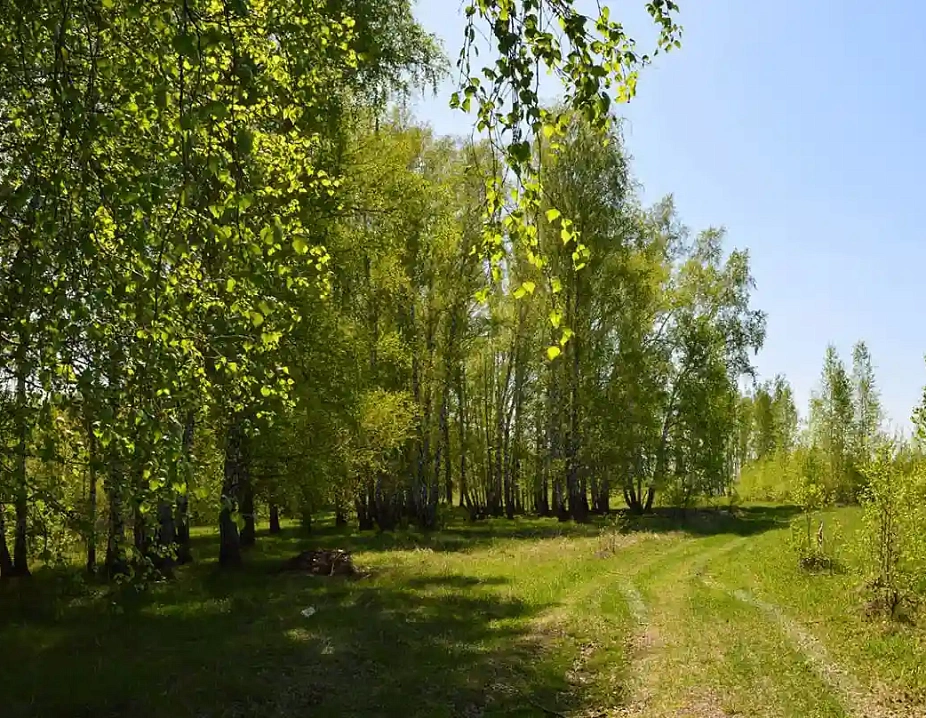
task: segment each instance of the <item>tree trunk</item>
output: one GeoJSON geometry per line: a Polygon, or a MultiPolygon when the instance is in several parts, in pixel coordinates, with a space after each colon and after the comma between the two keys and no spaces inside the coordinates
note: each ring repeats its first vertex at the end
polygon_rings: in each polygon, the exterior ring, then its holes
{"type": "Polygon", "coordinates": [[[495,383],[497,372],[496,359],[493,351],[491,370],[487,362],[485,363],[484,394],[484,430],[486,450],[485,489],[485,505],[487,512],[493,516],[500,516],[502,511],[500,491],[501,483],[500,469],[501,465],[500,458],[501,447],[500,442],[500,415],[501,408],[496,406],[493,412],[493,397],[495,393],[495,383]]]}
{"type": "Polygon", "coordinates": [[[467,454],[466,439],[466,416],[465,393],[465,368],[462,362],[459,370],[457,391],[458,397],[458,405],[459,419],[458,423],[460,456],[460,494],[459,505],[464,508],[468,502],[467,493],[467,489],[466,458],[467,454]]]}
{"type": "Polygon", "coordinates": [[[174,512],[172,502],[163,499],[158,502],[157,552],[154,559],[155,565],[164,576],[171,577],[176,563],[175,558],[175,543],[176,537],[174,512]]]}
{"type": "Polygon", "coordinates": [[[183,477],[183,490],[178,494],[176,509],[176,526],[177,560],[180,564],[190,563],[193,559],[191,550],[189,510],[189,495],[193,466],[192,450],[195,426],[195,416],[193,411],[189,411],[186,417],[182,442],[182,448],[181,469],[183,477]]]}
{"type": "Polygon", "coordinates": [[[142,504],[141,498],[136,498],[133,513],[133,540],[135,549],[141,557],[148,556],[149,551],[147,529],[144,516],[141,510],[142,504]]]}
{"type": "Polygon", "coordinates": [[[279,509],[277,503],[269,503],[269,534],[274,535],[281,533],[281,528],[279,514],[279,509]]]}
{"type": "Polygon", "coordinates": [[[247,459],[245,455],[242,475],[244,479],[241,485],[241,515],[243,519],[243,524],[240,534],[240,543],[242,547],[251,547],[255,545],[256,541],[256,527],[254,493],[253,487],[250,481],[247,459]]]}
{"type": "Polygon", "coordinates": [[[570,516],[568,498],[564,489],[564,482],[562,478],[554,478],[553,484],[554,502],[554,508],[558,521],[565,522],[569,520],[570,516]]]}
{"type": "Polygon", "coordinates": [[[443,446],[444,490],[444,498],[449,507],[453,505],[453,489],[451,467],[451,452],[449,418],[451,395],[452,360],[455,353],[455,345],[457,321],[457,312],[454,308],[451,312],[451,317],[445,354],[440,421],[440,428],[443,446]]]}
{"type": "Polygon", "coordinates": [[[502,457],[499,473],[503,478],[503,493],[505,514],[508,519],[514,519],[514,493],[511,450],[510,443],[510,433],[509,422],[506,420],[501,443],[502,449],[501,453],[502,457]]]}
{"type": "Polygon", "coordinates": [[[651,486],[647,488],[647,495],[645,505],[643,509],[643,513],[648,513],[652,511],[653,504],[656,492],[655,487],[651,486]]]}
{"type": "MultiPolygon", "coordinates": [[[[582,479],[579,475],[580,468],[579,431],[579,414],[580,340],[578,333],[573,336],[569,346],[572,360],[569,390],[569,404],[570,408],[566,463],[566,481],[570,516],[577,522],[583,523],[588,521],[588,512],[587,493],[582,479]]],[[[574,325],[578,326],[578,286],[574,290],[574,299],[572,316],[574,325]]]]}
{"type": "Polygon", "coordinates": [[[442,468],[444,475],[443,490],[444,498],[448,504],[452,506],[453,496],[453,491],[450,468],[450,451],[448,414],[449,392],[449,384],[445,379],[441,400],[441,406],[439,416],[439,425],[440,437],[435,454],[434,471],[435,482],[437,482],[442,468]]]}
{"type": "Polygon", "coordinates": [[[644,513],[644,506],[642,502],[642,496],[634,487],[632,483],[624,488],[623,493],[626,504],[632,513],[638,515],[644,513]]]}
{"type": "MultiPolygon", "coordinates": [[[[104,485],[109,511],[105,563],[106,575],[111,579],[128,573],[125,545],[124,493],[126,488],[126,473],[125,460],[118,442],[113,441],[108,445],[106,459],[107,476],[104,485]]],[[[120,356],[113,350],[109,357],[109,369],[107,378],[109,386],[109,405],[113,426],[117,426],[119,407],[116,391],[122,385],[120,356]]]]}
{"type": "Polygon", "coordinates": [[[374,497],[375,499],[375,519],[377,527],[382,531],[390,531],[395,529],[398,522],[399,499],[394,490],[385,488],[381,473],[376,476],[374,497]]]}
{"type": "MultiPolygon", "coordinates": [[[[514,402],[513,410],[514,434],[513,442],[509,449],[510,459],[510,487],[512,508],[508,512],[508,518],[513,518],[515,511],[523,512],[520,487],[523,406],[525,375],[525,369],[521,354],[521,332],[525,317],[526,307],[522,305],[519,316],[519,323],[517,335],[512,347],[514,367],[514,390],[513,394],[514,402]]],[[[511,417],[506,428],[506,445],[508,441],[507,433],[510,431],[511,417]]]]}
{"type": "Polygon", "coordinates": [[[360,490],[355,500],[355,507],[358,519],[358,527],[360,531],[371,530],[375,527],[375,492],[374,483],[372,478],[367,478],[362,482],[360,490]]]}
{"type": "Polygon", "coordinates": [[[494,454],[495,464],[493,474],[493,503],[491,510],[493,516],[499,516],[503,513],[505,494],[505,455],[506,449],[504,436],[505,432],[505,414],[504,407],[506,388],[499,383],[497,390],[497,395],[495,411],[496,416],[495,429],[495,450],[494,454]]]}
{"type": "Polygon", "coordinates": [[[596,512],[607,515],[610,511],[610,480],[606,477],[602,477],[597,484],[594,502],[596,512]]]}
{"type": "Polygon", "coordinates": [[[226,433],[222,495],[222,505],[219,518],[220,540],[219,565],[224,568],[240,567],[242,560],[240,536],[236,516],[239,506],[243,477],[244,456],[243,452],[244,432],[241,420],[236,418],[226,433]]]}
{"type": "Polygon", "coordinates": [[[560,473],[559,460],[562,454],[561,439],[561,417],[559,413],[561,409],[558,403],[559,398],[556,384],[555,365],[551,362],[550,369],[550,392],[548,396],[548,421],[550,465],[550,473],[552,480],[553,510],[559,522],[565,522],[570,517],[566,498],[564,494],[563,478],[560,473]]]}
{"type": "Polygon", "coordinates": [[[6,531],[5,508],[2,502],[0,502],[0,578],[9,578],[13,572],[13,565],[6,538],[6,531]]]}
{"type": "Polygon", "coordinates": [[[111,578],[125,574],[127,570],[124,548],[125,536],[125,527],[122,502],[118,487],[121,476],[121,472],[118,466],[111,466],[110,485],[107,490],[109,502],[109,523],[105,563],[107,575],[111,578]]]}
{"type": "Polygon", "coordinates": [[[26,385],[25,346],[26,338],[24,332],[20,332],[21,355],[18,362],[17,373],[16,404],[17,445],[15,463],[14,498],[15,518],[12,574],[18,576],[29,576],[27,545],[28,519],[27,454],[28,428],[26,385]]]}
{"type": "Polygon", "coordinates": [[[347,516],[340,496],[338,496],[335,501],[335,526],[339,528],[347,526],[347,516]]]}
{"type": "Polygon", "coordinates": [[[176,509],[175,536],[177,555],[177,562],[182,565],[193,561],[190,537],[189,512],[189,501],[187,493],[178,495],[176,509]]]}
{"type": "Polygon", "coordinates": [[[97,535],[96,525],[97,517],[97,457],[96,438],[93,428],[92,423],[88,422],[88,472],[89,476],[88,499],[88,525],[86,569],[88,573],[95,574],[97,567],[96,549],[97,535]]]}
{"type": "MultiPolygon", "coordinates": [[[[442,428],[444,436],[444,471],[445,499],[448,506],[452,507],[453,503],[452,461],[450,440],[449,423],[449,417],[445,414],[443,418],[443,426],[442,428]]],[[[449,404],[449,393],[446,400],[449,404]]]]}
{"type": "MultiPolygon", "coordinates": [[[[535,486],[534,509],[539,516],[549,516],[549,489],[548,480],[550,460],[549,453],[549,422],[545,427],[544,422],[545,414],[544,407],[539,406],[536,415],[536,472],[537,482],[535,486]]],[[[549,391],[547,391],[547,401],[549,398],[549,391]]]]}

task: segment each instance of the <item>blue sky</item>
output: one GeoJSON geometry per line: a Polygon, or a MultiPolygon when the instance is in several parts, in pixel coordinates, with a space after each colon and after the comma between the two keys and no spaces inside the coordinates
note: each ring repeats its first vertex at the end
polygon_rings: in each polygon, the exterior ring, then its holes
{"type": "MultiPolygon", "coordinates": [[[[774,3],[739,0],[680,0],[684,47],[660,58],[642,74],[636,100],[623,108],[628,148],[647,203],[672,192],[681,217],[693,230],[725,225],[730,246],[749,248],[756,282],[755,305],[768,313],[768,338],[755,363],[764,377],[783,372],[792,383],[802,413],[819,376],[826,344],[832,342],[849,365],[854,341],[865,339],[873,355],[884,406],[894,424],[905,427],[926,383],[926,287],[920,284],[926,265],[926,247],[919,210],[926,209],[926,112],[926,5],[915,0],[860,1],[856,0],[780,0],[774,3]]],[[[442,38],[452,59],[460,46],[463,24],[456,0],[419,0],[416,14],[425,27],[442,38]]],[[[442,133],[468,135],[472,118],[446,108],[451,86],[449,82],[433,97],[419,98],[413,105],[416,115],[442,133]]],[[[633,36],[647,37],[643,0],[612,2],[612,18],[622,13],[633,36]]],[[[594,3],[583,0],[578,3],[590,12],[594,3]]]]}

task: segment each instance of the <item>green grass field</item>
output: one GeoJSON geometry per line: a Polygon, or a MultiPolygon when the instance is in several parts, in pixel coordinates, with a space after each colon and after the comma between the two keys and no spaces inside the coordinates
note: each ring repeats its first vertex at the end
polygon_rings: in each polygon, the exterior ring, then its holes
{"type": "Polygon", "coordinates": [[[188,716],[557,716],[861,716],[919,716],[926,692],[926,644],[918,627],[871,622],[864,616],[852,542],[859,515],[852,508],[830,512],[826,521],[839,521],[846,538],[842,572],[811,576],[799,572],[787,544],[790,507],[750,507],[731,515],[702,512],[683,518],[650,518],[625,533],[534,518],[451,524],[438,534],[361,534],[324,525],[311,537],[302,537],[293,526],[277,537],[261,535],[243,570],[225,575],[216,570],[214,536],[203,532],[195,538],[196,564],[181,569],[175,582],[157,584],[146,592],[115,597],[103,587],[80,585],[68,573],[40,572],[33,582],[9,582],[0,588],[0,711],[1,716],[177,718],[188,716]],[[345,547],[368,575],[350,580],[278,573],[281,560],[310,547],[345,547]],[[307,619],[300,612],[309,605],[317,612],[307,619]]]}

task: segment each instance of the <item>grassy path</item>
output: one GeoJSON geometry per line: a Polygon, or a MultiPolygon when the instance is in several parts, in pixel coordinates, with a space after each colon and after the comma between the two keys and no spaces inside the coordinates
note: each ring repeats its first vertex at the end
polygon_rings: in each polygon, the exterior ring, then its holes
{"type": "MultiPolygon", "coordinates": [[[[832,622],[832,618],[817,618],[804,623],[798,606],[784,607],[755,595],[765,587],[751,569],[758,538],[721,533],[713,536],[679,538],[673,550],[659,554],[658,560],[643,560],[632,553],[646,547],[635,547],[619,558],[624,570],[618,584],[636,628],[629,652],[628,699],[621,708],[600,715],[669,717],[682,716],[717,718],[726,716],[852,718],[900,718],[926,715],[917,701],[897,700],[895,692],[885,691],[873,675],[859,672],[841,649],[838,658],[826,646],[827,635],[816,636],[818,624],[832,622]],[[718,571],[731,585],[714,576],[718,571]]],[[[826,578],[794,574],[792,585],[807,591],[832,588],[826,578]]],[[[777,532],[778,575],[789,576],[790,556],[784,549],[783,531],[777,532]]],[[[855,619],[854,624],[861,630],[872,630],[855,619]]],[[[777,560],[765,553],[761,561],[777,560]]]]}
{"type": "Polygon", "coordinates": [[[638,657],[632,699],[622,714],[632,716],[769,716],[845,716],[836,699],[810,668],[806,659],[765,615],[704,581],[712,560],[742,548],[746,539],[723,536],[706,539],[684,539],[681,550],[629,573],[631,582],[638,587],[648,616],[639,641],[643,648],[638,657]]]}

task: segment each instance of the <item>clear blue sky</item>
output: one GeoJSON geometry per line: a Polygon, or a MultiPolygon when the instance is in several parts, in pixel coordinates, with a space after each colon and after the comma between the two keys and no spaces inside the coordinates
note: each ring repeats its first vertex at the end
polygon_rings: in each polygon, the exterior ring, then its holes
{"type": "MultiPolygon", "coordinates": [[[[885,409],[893,423],[905,427],[926,383],[926,284],[926,245],[920,211],[926,210],[926,3],[916,0],[780,0],[774,3],[739,0],[679,0],[684,31],[683,48],[659,59],[641,75],[637,98],[624,109],[628,145],[647,203],[672,192],[683,221],[695,230],[722,225],[728,229],[728,245],[749,248],[756,282],[755,305],[768,313],[767,340],[755,363],[765,378],[783,372],[792,383],[802,414],[819,375],[826,343],[834,343],[848,365],[854,341],[865,339],[873,355],[885,409]]],[[[453,60],[462,40],[463,20],[456,0],[418,0],[417,16],[427,29],[441,37],[453,60]]],[[[468,135],[472,118],[448,109],[449,82],[437,94],[414,102],[416,115],[442,133],[468,135]]],[[[628,27],[642,37],[648,29],[643,20],[644,0],[612,2],[612,18],[629,11],[628,27]]]]}

